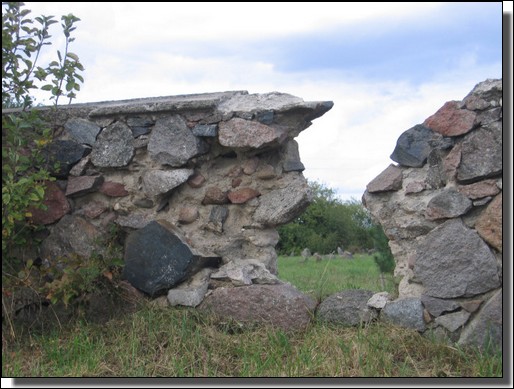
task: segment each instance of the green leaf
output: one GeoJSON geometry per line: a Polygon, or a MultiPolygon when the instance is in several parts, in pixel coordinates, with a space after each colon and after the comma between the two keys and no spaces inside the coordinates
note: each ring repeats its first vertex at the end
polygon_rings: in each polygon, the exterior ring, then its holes
{"type": "Polygon", "coordinates": [[[9,193],[3,193],[2,195],[2,199],[3,205],[8,205],[10,203],[11,197],[9,193]]]}
{"type": "Polygon", "coordinates": [[[31,193],[29,197],[30,200],[36,202],[40,201],[40,200],[39,196],[35,193],[31,193]]]}
{"type": "Polygon", "coordinates": [[[69,52],[67,53],[67,57],[69,57],[73,59],[75,61],[79,61],[79,58],[75,53],[69,52]]]}
{"type": "Polygon", "coordinates": [[[47,84],[43,86],[42,85],[41,90],[49,91],[52,90],[53,86],[51,84],[47,84]]]}
{"type": "Polygon", "coordinates": [[[43,198],[44,197],[45,189],[43,186],[36,186],[35,189],[38,194],[41,197],[39,198],[43,198]]]}

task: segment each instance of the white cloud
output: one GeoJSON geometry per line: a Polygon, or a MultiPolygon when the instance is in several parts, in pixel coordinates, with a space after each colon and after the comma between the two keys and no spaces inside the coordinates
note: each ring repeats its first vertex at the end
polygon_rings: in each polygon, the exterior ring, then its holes
{"type": "Polygon", "coordinates": [[[58,15],[72,13],[81,18],[82,31],[76,31],[80,38],[117,50],[151,42],[173,44],[173,42],[226,40],[235,41],[259,39],[330,28],[346,24],[382,21],[386,20],[391,23],[418,17],[423,18],[430,12],[441,8],[441,3],[337,3],[332,2],[324,3],[281,2],[267,3],[217,3],[143,2],[91,3],[69,2],[62,3],[48,2],[28,2],[27,8],[33,10],[33,14],[49,14],[58,15]]]}

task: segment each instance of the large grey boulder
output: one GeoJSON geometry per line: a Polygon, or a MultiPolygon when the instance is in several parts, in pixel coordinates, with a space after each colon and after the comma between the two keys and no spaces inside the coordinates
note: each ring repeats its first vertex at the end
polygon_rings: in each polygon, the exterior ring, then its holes
{"type": "Polygon", "coordinates": [[[338,324],[345,326],[357,326],[366,324],[377,318],[377,312],[369,307],[367,303],[374,293],[372,291],[355,289],[357,290],[347,290],[331,295],[321,302],[317,309],[316,313],[318,320],[338,324]]]}
{"type": "Polygon", "coordinates": [[[450,219],[430,232],[421,241],[416,249],[414,272],[425,288],[425,294],[434,297],[444,298],[469,297],[494,289],[500,285],[495,256],[476,232],[466,227],[460,219],[450,219]]]}

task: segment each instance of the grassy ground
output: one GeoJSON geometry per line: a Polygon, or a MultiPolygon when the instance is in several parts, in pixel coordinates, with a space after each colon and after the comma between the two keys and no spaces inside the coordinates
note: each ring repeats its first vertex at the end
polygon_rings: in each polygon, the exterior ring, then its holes
{"type": "MultiPolygon", "coordinates": [[[[423,337],[416,332],[378,323],[362,328],[345,328],[315,322],[304,332],[288,333],[265,326],[245,330],[235,323],[219,322],[192,309],[157,308],[146,304],[135,313],[121,316],[105,324],[94,324],[81,321],[42,334],[30,333],[13,341],[3,335],[2,348],[2,377],[248,377],[502,377],[502,355],[484,355],[474,350],[464,350],[423,337]]],[[[377,269],[373,270],[371,258],[362,258],[351,261],[328,260],[298,264],[298,258],[279,258],[279,276],[315,296],[323,296],[344,288],[359,287],[378,291],[382,290],[377,269]]]]}
{"type": "Polygon", "coordinates": [[[334,259],[324,259],[318,263],[311,257],[307,262],[303,262],[303,257],[280,257],[278,263],[278,272],[281,279],[289,282],[294,285],[303,292],[318,300],[322,299],[334,293],[347,289],[367,289],[375,292],[388,291],[393,295],[397,294],[397,288],[392,274],[386,274],[381,277],[379,270],[371,256],[356,254],[352,260],[334,259]]]}

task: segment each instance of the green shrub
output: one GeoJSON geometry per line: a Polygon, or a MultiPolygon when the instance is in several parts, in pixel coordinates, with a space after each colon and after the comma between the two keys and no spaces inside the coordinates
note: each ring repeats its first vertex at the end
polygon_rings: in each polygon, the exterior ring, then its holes
{"type": "Polygon", "coordinates": [[[62,27],[65,38],[65,49],[63,54],[57,49],[58,61],[52,61],[44,68],[37,65],[43,47],[51,44],[49,31],[49,27],[58,22],[51,16],[40,16],[33,19],[28,17],[30,10],[23,9],[24,4],[19,2],[2,3],[2,108],[20,107],[21,112],[2,116],[2,256],[8,256],[10,247],[26,243],[23,233],[32,228],[30,207],[42,207],[45,189],[45,181],[52,179],[48,171],[42,167],[41,150],[52,138],[51,128],[41,120],[36,111],[26,111],[34,103],[30,92],[35,89],[49,91],[56,106],[60,96],[65,96],[72,100],[80,87],[78,81],[83,82],[83,77],[78,73],[84,69],[76,54],[69,51],[69,45],[74,39],[70,34],[75,30],[74,23],[81,20],[71,14],[62,17],[62,27]],[[37,87],[37,82],[42,83],[46,81],[50,83],[37,87]]]}
{"type": "MultiPolygon", "coordinates": [[[[72,14],[61,16],[61,26],[65,39],[64,51],[57,50],[56,59],[43,67],[37,64],[44,47],[51,45],[49,28],[57,22],[53,16],[39,16],[32,19],[28,16],[31,11],[24,8],[24,4],[19,2],[2,3],[2,108],[18,108],[2,115],[2,278],[3,292],[13,294],[14,289],[24,286],[41,293],[41,281],[45,275],[41,266],[33,265],[36,258],[20,260],[20,248],[24,249],[28,243],[34,243],[33,231],[42,227],[33,225],[31,209],[45,207],[44,203],[46,183],[53,180],[44,162],[42,150],[53,138],[51,123],[43,121],[37,110],[31,110],[34,103],[33,91],[37,90],[48,91],[55,108],[61,96],[68,98],[70,103],[75,96],[84,78],[80,74],[84,69],[77,55],[68,50],[74,39],[71,34],[75,29],[74,25],[79,19],[72,14]]],[[[93,269],[102,267],[95,265],[88,271],[81,270],[70,279],[80,278],[77,283],[80,290],[80,282],[87,283],[94,275],[93,269]]],[[[64,300],[73,294],[67,290],[76,290],[75,286],[68,288],[64,275],[59,275],[63,279],[61,287],[53,286],[56,291],[64,290],[59,297],[64,300]]]]}

